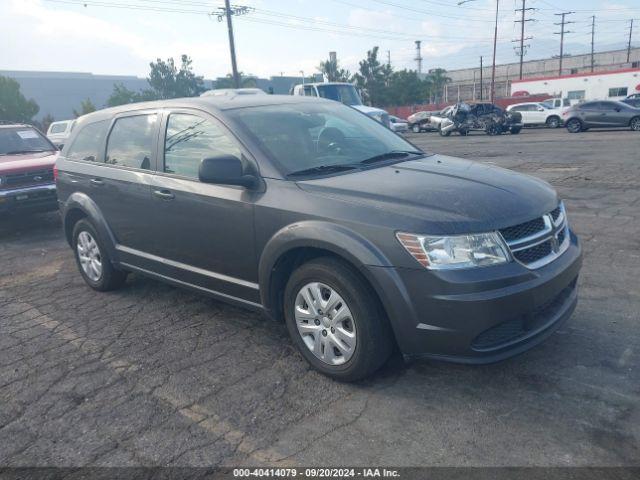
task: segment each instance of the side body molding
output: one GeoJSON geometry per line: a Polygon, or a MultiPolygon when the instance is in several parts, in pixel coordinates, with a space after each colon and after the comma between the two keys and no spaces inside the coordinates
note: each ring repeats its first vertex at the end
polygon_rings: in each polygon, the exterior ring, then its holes
{"type": "MultiPolygon", "coordinates": [[[[86,194],[79,192],[73,192],[64,203],[62,210],[63,227],[65,232],[67,231],[67,223],[70,213],[74,210],[80,210],[89,218],[98,231],[101,239],[106,243],[106,247],[109,255],[112,260],[117,261],[118,257],[116,247],[116,240],[104,217],[96,203],[86,194]]],[[[67,237],[67,240],[71,246],[71,239],[67,237]]]]}

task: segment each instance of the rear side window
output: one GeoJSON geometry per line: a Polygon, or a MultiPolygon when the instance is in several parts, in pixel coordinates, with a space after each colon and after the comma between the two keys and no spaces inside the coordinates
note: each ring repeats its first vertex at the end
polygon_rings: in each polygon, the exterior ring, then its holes
{"type": "Polygon", "coordinates": [[[120,118],[115,122],[108,139],[107,146],[106,163],[112,165],[121,166],[145,170],[150,170],[154,140],[156,133],[156,129],[158,120],[156,114],[151,114],[147,115],[139,115],[120,118]]]}
{"type": "Polygon", "coordinates": [[[221,155],[231,155],[241,158],[240,150],[234,141],[219,127],[211,121],[196,115],[178,113],[169,115],[167,126],[164,153],[164,172],[198,179],[199,164],[205,158],[221,155]]]}
{"type": "Polygon", "coordinates": [[[58,123],[60,124],[55,124],[51,125],[50,132],[52,134],[62,133],[66,131],[67,127],[67,123],[58,123]]]}
{"type": "Polygon", "coordinates": [[[109,125],[109,120],[104,120],[86,125],[79,131],[75,138],[66,151],[66,157],[71,160],[88,161],[95,162],[98,157],[98,153],[103,144],[104,138],[109,125]]]}

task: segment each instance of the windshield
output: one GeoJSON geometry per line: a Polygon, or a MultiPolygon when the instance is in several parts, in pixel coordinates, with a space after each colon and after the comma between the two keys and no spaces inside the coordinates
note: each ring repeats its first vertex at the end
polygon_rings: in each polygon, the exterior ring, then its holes
{"type": "Polygon", "coordinates": [[[540,104],[548,109],[554,109],[553,100],[548,100],[543,102],[540,104]]]}
{"type": "Polygon", "coordinates": [[[362,102],[354,86],[347,84],[329,84],[325,85],[317,85],[317,89],[320,97],[326,98],[332,100],[338,101],[347,105],[362,105],[362,102]]]}
{"type": "Polygon", "coordinates": [[[258,142],[262,149],[280,169],[284,175],[319,167],[351,165],[392,153],[403,152],[419,152],[414,146],[379,123],[354,109],[343,105],[324,102],[265,106],[232,110],[226,112],[232,117],[258,142]]]}
{"type": "Polygon", "coordinates": [[[54,151],[55,149],[48,140],[47,140],[36,130],[30,127],[12,127],[10,128],[0,128],[0,155],[15,154],[46,151],[54,151]]]}

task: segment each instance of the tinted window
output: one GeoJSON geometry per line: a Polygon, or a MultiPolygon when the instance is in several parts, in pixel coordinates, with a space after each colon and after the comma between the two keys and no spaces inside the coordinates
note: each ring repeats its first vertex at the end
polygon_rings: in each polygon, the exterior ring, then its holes
{"type": "Polygon", "coordinates": [[[116,121],[108,138],[107,151],[105,162],[108,164],[128,167],[147,170],[151,169],[151,161],[154,137],[156,133],[157,117],[156,113],[149,115],[139,115],[120,118],[116,121]]]}
{"type": "Polygon", "coordinates": [[[201,161],[205,158],[221,155],[231,155],[241,158],[241,153],[235,142],[219,127],[210,121],[198,116],[187,114],[171,114],[168,120],[164,150],[164,172],[195,178],[198,178],[198,172],[201,161]]]}
{"type": "Polygon", "coordinates": [[[105,120],[89,124],[82,127],[73,141],[65,151],[67,158],[71,160],[94,161],[98,158],[98,153],[103,144],[104,137],[109,125],[109,120],[105,120]]]}
{"type": "Polygon", "coordinates": [[[304,92],[305,96],[317,96],[315,90],[312,86],[304,86],[304,92]]]}
{"type": "Polygon", "coordinates": [[[587,110],[594,110],[598,109],[598,102],[588,102],[579,106],[580,109],[587,110]]]}
{"type": "Polygon", "coordinates": [[[54,151],[53,147],[39,132],[32,128],[28,127],[19,127],[17,128],[0,128],[0,155],[45,151],[54,151]]]}
{"type": "Polygon", "coordinates": [[[66,131],[67,127],[67,123],[66,122],[64,123],[52,124],[50,128],[50,133],[53,134],[62,133],[66,131]]]}

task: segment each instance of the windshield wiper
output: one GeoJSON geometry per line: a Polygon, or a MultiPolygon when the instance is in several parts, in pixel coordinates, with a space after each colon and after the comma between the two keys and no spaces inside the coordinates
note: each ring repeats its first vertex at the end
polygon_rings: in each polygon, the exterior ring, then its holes
{"type": "Polygon", "coordinates": [[[420,151],[405,151],[395,150],[376,155],[358,162],[360,165],[364,165],[376,163],[382,161],[393,159],[399,159],[407,157],[410,155],[424,155],[424,153],[420,151]]]}
{"type": "Polygon", "coordinates": [[[334,165],[322,165],[301,170],[297,171],[287,174],[287,177],[302,176],[316,174],[334,173],[349,170],[357,169],[358,167],[353,165],[341,164],[334,165]]]}
{"type": "Polygon", "coordinates": [[[52,150],[45,150],[39,149],[41,150],[16,150],[3,153],[1,154],[4,155],[14,155],[19,154],[36,153],[40,153],[48,151],[54,151],[52,150]]]}

